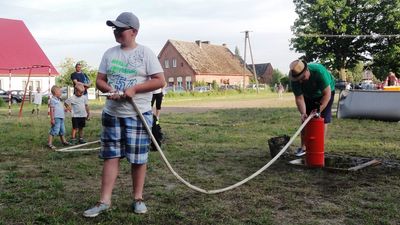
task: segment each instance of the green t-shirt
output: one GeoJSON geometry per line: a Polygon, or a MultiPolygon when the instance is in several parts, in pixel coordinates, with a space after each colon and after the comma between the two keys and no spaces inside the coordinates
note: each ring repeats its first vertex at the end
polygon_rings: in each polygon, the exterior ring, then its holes
{"type": "Polygon", "coordinates": [[[305,81],[306,82],[301,83],[297,81],[291,81],[292,89],[296,97],[302,95],[307,98],[317,98],[322,96],[322,92],[329,84],[332,92],[335,88],[335,81],[333,77],[329,72],[323,65],[316,63],[308,63],[307,66],[310,72],[310,76],[309,80],[305,81]]]}

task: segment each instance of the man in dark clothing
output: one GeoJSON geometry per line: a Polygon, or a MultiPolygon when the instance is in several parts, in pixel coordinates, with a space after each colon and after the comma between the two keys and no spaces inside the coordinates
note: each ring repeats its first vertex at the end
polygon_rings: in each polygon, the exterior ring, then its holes
{"type": "Polygon", "coordinates": [[[87,75],[81,71],[81,64],[79,63],[77,63],[75,67],[75,72],[71,74],[71,78],[74,87],[78,84],[80,83],[81,84],[84,86],[85,90],[83,94],[86,98],[87,96],[87,90],[90,86],[91,82],[87,75]]]}

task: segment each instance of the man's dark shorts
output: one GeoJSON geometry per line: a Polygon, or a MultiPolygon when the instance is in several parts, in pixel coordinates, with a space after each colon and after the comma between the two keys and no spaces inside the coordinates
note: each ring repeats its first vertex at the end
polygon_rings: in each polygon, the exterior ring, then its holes
{"type": "Polygon", "coordinates": [[[152,108],[154,104],[155,101],[156,105],[156,109],[159,110],[161,110],[161,106],[163,98],[163,94],[162,92],[160,93],[153,94],[152,100],[151,103],[152,108]]]}
{"type": "MultiPolygon", "coordinates": [[[[335,90],[331,92],[331,97],[325,109],[321,113],[321,117],[325,118],[324,119],[324,123],[326,124],[331,122],[332,116],[332,107],[334,99],[335,94],[335,90]]],[[[304,99],[306,106],[306,112],[308,116],[314,109],[318,109],[319,108],[319,104],[322,97],[318,97],[320,98],[309,99],[311,98],[304,98],[304,99]]]]}
{"type": "Polygon", "coordinates": [[[86,124],[86,117],[72,117],[72,125],[73,129],[77,129],[84,128],[86,124]]]}

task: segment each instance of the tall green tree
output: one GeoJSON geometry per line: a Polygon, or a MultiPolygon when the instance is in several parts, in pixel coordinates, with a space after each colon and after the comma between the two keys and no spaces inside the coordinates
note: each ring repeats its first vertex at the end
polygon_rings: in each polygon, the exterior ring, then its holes
{"type": "Polygon", "coordinates": [[[91,83],[91,87],[94,87],[97,74],[97,69],[94,69],[88,65],[88,63],[83,60],[79,61],[76,61],[72,58],[65,58],[64,60],[59,66],[61,69],[60,74],[61,74],[57,79],[57,84],[61,86],[74,86],[72,85],[71,74],[76,71],[75,70],[75,64],[79,62],[82,66],[82,70],[89,78],[92,82],[91,83]]]}
{"type": "Polygon", "coordinates": [[[399,27],[398,22],[400,19],[397,14],[399,10],[399,0],[294,0],[295,10],[299,17],[294,23],[292,30],[296,37],[291,40],[291,48],[301,53],[304,53],[304,58],[309,61],[318,61],[322,63],[332,70],[339,72],[341,78],[345,80],[345,69],[354,67],[360,61],[364,62],[372,60],[373,56],[380,54],[388,47],[387,38],[378,37],[378,34],[386,34],[394,27],[399,27]],[[362,36],[364,35],[373,35],[371,36],[362,36]]]}
{"type": "Polygon", "coordinates": [[[372,48],[380,51],[373,51],[372,69],[377,78],[383,81],[391,70],[397,74],[400,74],[400,59],[399,61],[400,50],[400,0],[382,0],[380,5],[379,12],[380,18],[376,22],[376,33],[383,34],[387,34],[379,39],[377,39],[376,47],[372,48]]]}

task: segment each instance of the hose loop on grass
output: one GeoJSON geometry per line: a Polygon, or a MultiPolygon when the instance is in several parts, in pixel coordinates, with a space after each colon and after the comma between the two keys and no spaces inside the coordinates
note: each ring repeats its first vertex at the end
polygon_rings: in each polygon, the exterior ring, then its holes
{"type": "Polygon", "coordinates": [[[163,152],[152,133],[139,109],[132,99],[131,103],[143,124],[146,130],[161,156],[168,168],[176,178],[188,187],[196,191],[206,194],[215,194],[227,191],[236,188],[249,181],[258,175],[265,170],[275,162],[287,149],[295,139],[299,135],[301,131],[307,124],[315,115],[315,112],[310,113],[307,119],[303,122],[299,128],[280,152],[265,165],[260,169],[248,177],[230,186],[224,188],[212,190],[206,190],[191,184],[184,179],[177,173],[175,171],[165,156],[163,152]]]}

